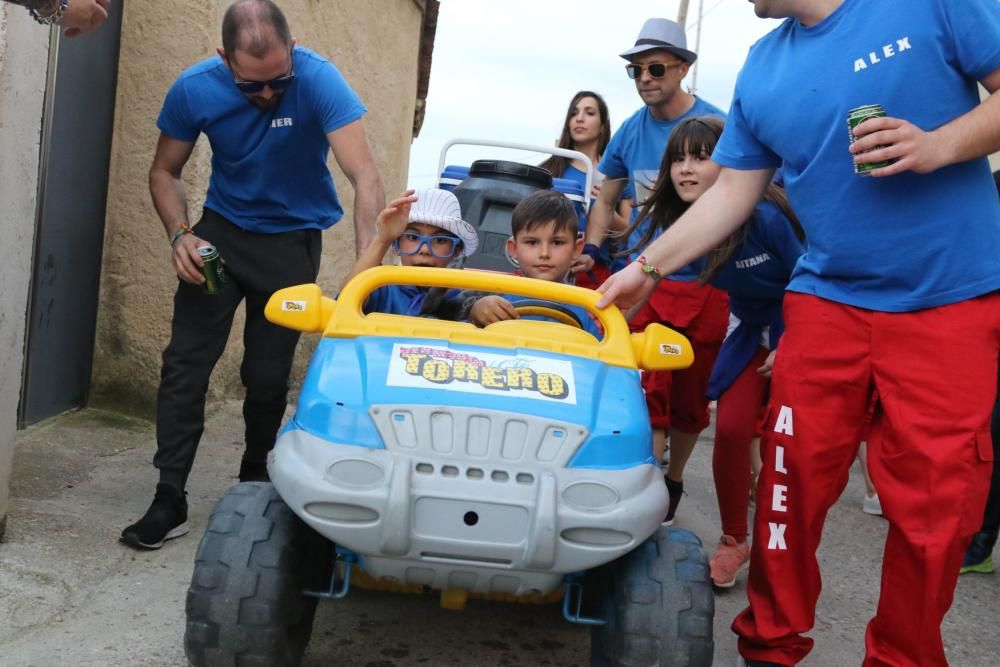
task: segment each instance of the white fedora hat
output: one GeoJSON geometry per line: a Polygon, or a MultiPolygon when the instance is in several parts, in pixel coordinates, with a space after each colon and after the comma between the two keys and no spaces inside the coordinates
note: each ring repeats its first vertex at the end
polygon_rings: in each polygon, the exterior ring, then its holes
{"type": "Polygon", "coordinates": [[[620,54],[623,59],[630,60],[632,56],[652,50],[665,50],[677,56],[689,64],[694,63],[698,55],[686,48],[686,35],[683,27],[674,21],[663,18],[650,18],[645,22],[633,47],[620,54]]]}

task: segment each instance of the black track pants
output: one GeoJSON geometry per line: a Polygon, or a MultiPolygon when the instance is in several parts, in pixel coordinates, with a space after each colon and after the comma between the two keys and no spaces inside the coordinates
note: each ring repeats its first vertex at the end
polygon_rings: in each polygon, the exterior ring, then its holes
{"type": "Polygon", "coordinates": [[[179,281],[175,298],[170,342],[165,350],[157,401],[157,450],[153,463],[160,471],[160,481],[182,490],[191,469],[204,426],[204,413],[206,394],[212,370],[225,348],[236,309],[242,300],[246,300],[246,319],[243,338],[245,349],[240,371],[246,394],[243,410],[245,421],[246,461],[263,462],[273,445],[286,407],[289,377],[299,333],[266,322],[263,308],[274,291],[288,286],[316,281],[321,253],[321,231],[312,229],[272,234],[249,233],[207,208],[194,233],[218,248],[231,282],[218,294],[208,295],[198,286],[179,281]]]}

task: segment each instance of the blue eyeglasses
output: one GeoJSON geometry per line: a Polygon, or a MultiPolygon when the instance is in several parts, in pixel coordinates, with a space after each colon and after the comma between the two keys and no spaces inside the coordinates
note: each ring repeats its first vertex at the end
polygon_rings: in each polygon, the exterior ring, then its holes
{"type": "Polygon", "coordinates": [[[442,259],[448,259],[454,256],[458,248],[460,241],[457,237],[441,235],[427,236],[411,232],[405,232],[393,242],[393,248],[398,255],[416,255],[425,244],[432,256],[442,259]]]}

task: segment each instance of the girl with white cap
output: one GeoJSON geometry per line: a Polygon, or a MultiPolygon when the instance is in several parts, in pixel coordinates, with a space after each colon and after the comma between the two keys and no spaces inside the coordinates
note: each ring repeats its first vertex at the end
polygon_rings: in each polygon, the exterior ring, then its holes
{"type": "MultiPolygon", "coordinates": [[[[472,254],[478,249],[479,239],[475,227],[462,219],[459,202],[451,192],[438,189],[411,190],[389,203],[377,217],[375,237],[356,262],[345,280],[345,284],[356,275],[369,268],[379,266],[390,247],[394,250],[403,266],[445,268],[457,260],[472,254]]],[[[387,285],[372,291],[365,303],[363,311],[454,319],[447,314],[458,311],[458,290],[443,291],[410,285],[387,285]]]]}

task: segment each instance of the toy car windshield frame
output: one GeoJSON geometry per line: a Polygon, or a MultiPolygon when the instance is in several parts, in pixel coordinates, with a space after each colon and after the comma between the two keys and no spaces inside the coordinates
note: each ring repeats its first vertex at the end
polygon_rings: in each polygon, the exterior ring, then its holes
{"type": "Polygon", "coordinates": [[[456,343],[503,348],[524,348],[588,358],[619,367],[652,370],[674,370],[688,367],[694,359],[690,344],[684,336],[661,325],[650,325],[644,332],[632,334],[621,312],[613,306],[598,309],[599,293],[574,286],[492,272],[440,268],[383,266],[369,269],[355,276],[343,290],[336,301],[322,295],[319,287],[314,284],[286,288],[275,293],[267,304],[265,315],[269,321],[295,330],[319,333],[331,338],[353,338],[365,336],[437,339],[456,343]],[[502,294],[514,294],[582,307],[598,319],[606,335],[599,341],[567,326],[535,321],[513,321],[501,330],[477,327],[469,323],[378,313],[366,315],[362,309],[368,294],[386,285],[406,285],[474,290],[502,294]]]}

